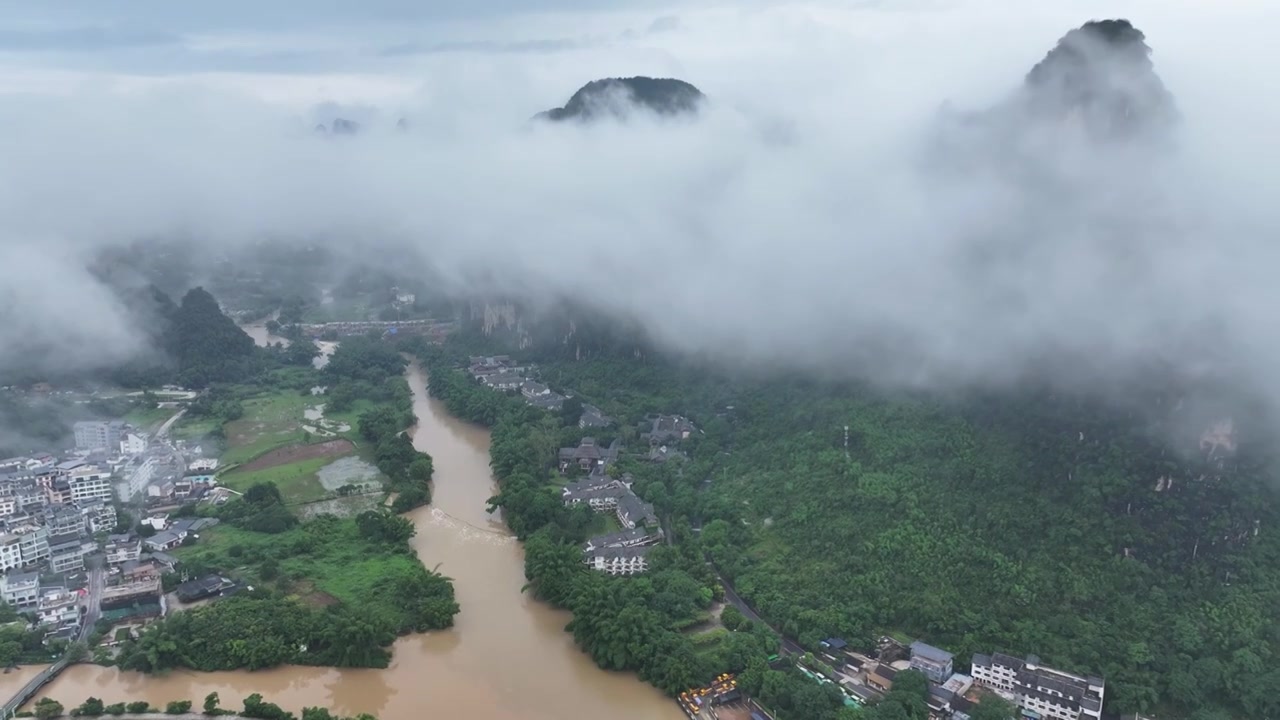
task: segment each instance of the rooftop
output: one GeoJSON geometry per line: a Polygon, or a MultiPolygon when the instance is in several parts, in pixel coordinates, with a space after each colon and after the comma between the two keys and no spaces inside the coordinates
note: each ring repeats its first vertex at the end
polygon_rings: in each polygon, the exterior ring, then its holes
{"type": "Polygon", "coordinates": [[[649,546],[640,546],[636,547],[614,547],[598,548],[587,553],[590,558],[602,558],[606,560],[612,560],[617,559],[626,560],[645,557],[652,548],[649,546]]]}
{"type": "Polygon", "coordinates": [[[619,498],[619,512],[634,522],[644,522],[651,525],[656,524],[656,516],[653,505],[642,500],[632,492],[628,491],[619,498]]]}
{"type": "Polygon", "coordinates": [[[31,571],[33,572],[9,572],[3,576],[3,583],[8,586],[25,585],[39,582],[39,572],[31,571]]]}
{"type": "Polygon", "coordinates": [[[911,653],[913,658],[918,656],[936,663],[950,663],[953,659],[953,654],[921,641],[914,641],[910,647],[911,653]]]}
{"type": "Polygon", "coordinates": [[[583,548],[588,551],[595,548],[618,546],[639,541],[648,536],[648,531],[644,528],[632,528],[613,533],[591,537],[583,548]]]}

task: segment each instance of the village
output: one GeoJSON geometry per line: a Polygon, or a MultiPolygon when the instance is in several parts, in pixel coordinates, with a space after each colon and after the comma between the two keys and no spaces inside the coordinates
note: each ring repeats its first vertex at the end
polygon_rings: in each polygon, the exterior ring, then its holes
{"type": "MultiPolygon", "coordinates": [[[[223,575],[187,577],[173,551],[199,542],[201,533],[219,520],[194,514],[196,503],[221,504],[238,491],[219,483],[220,463],[197,444],[171,438],[168,431],[182,413],[178,403],[169,401],[173,414],[152,433],[120,420],[84,421],[74,424],[75,447],[57,454],[45,452],[0,461],[0,599],[20,614],[16,623],[41,636],[52,657],[71,643],[98,635],[100,653],[137,634],[146,623],[188,606],[247,589],[223,575]]],[[[1104,679],[1046,667],[1034,656],[1019,658],[997,652],[972,656],[968,672],[960,672],[951,653],[922,641],[882,637],[875,648],[855,648],[837,636],[809,649],[784,636],[780,653],[769,658],[774,667],[792,665],[813,682],[837,688],[850,708],[875,704],[891,692],[898,674],[916,670],[928,680],[928,707],[932,720],[969,720],[984,697],[999,696],[1018,706],[1022,720],[1103,720],[1104,679]]],[[[638,439],[638,447],[627,447],[620,438],[598,443],[597,435],[616,436],[617,421],[592,404],[582,403],[577,425],[581,439],[556,453],[560,500],[566,507],[587,507],[601,518],[604,529],[581,545],[582,563],[590,570],[614,576],[634,576],[649,572],[649,554],[668,539],[653,505],[635,493],[631,473],[616,471],[621,458],[656,464],[679,463],[686,457],[680,445],[701,432],[686,416],[648,414],[627,436],[638,439]]],[[[538,380],[537,367],[515,363],[509,356],[471,357],[466,371],[476,382],[550,412],[562,411],[573,392],[557,392],[538,380]]],[[[688,718],[700,720],[773,720],[771,711],[743,693],[732,674],[724,674],[708,686],[684,691],[675,699],[688,718]]],[[[763,622],[750,606],[729,589],[725,599],[747,617],[763,622]]]]}
{"type": "Polygon", "coordinates": [[[107,647],[179,605],[234,590],[233,584],[220,578],[196,578],[184,583],[169,582],[171,592],[166,595],[162,578],[179,564],[170,551],[197,542],[201,531],[219,521],[182,512],[195,501],[224,502],[229,492],[214,481],[217,460],[203,457],[202,448],[168,437],[168,429],[181,413],[176,407],[153,436],[121,420],[83,421],[73,424],[75,446],[58,455],[47,453],[0,459],[0,599],[20,615],[16,623],[41,636],[52,654],[74,641],[84,641],[96,632],[102,634],[107,647]]]}
{"type": "MultiPolygon", "coordinates": [[[[841,637],[829,637],[808,652],[792,640],[784,638],[783,651],[791,657],[773,656],[769,661],[777,667],[790,663],[811,680],[837,688],[851,708],[876,704],[891,691],[899,672],[918,671],[928,681],[928,707],[931,720],[970,720],[984,697],[997,696],[1015,705],[1022,720],[1102,720],[1114,717],[1102,713],[1106,682],[1101,677],[1077,674],[1046,666],[1034,655],[1018,658],[998,652],[972,655],[969,672],[959,672],[952,653],[924,642],[881,637],[875,648],[853,648],[841,637]]],[[[583,505],[615,522],[619,530],[592,537],[582,547],[584,565],[597,572],[626,576],[647,572],[649,551],[664,539],[664,531],[652,506],[632,492],[632,477],[626,472],[615,477],[613,467],[625,453],[659,464],[684,458],[679,444],[700,430],[680,415],[648,415],[637,429],[643,447],[634,452],[616,440],[601,446],[591,433],[616,425],[616,421],[591,404],[583,404],[578,426],[584,433],[577,446],[560,448],[557,459],[560,473],[568,477],[560,492],[565,506],[583,505]]],[[[559,393],[537,380],[537,367],[517,363],[508,356],[471,356],[467,372],[475,381],[495,391],[517,394],[530,406],[559,412],[573,392],[559,393]]],[[[772,720],[770,711],[742,693],[732,674],[721,675],[708,687],[689,689],[676,699],[690,720],[772,720]]],[[[727,596],[749,618],[759,616],[734,593],[727,596]]],[[[1126,715],[1118,720],[1151,720],[1140,715],[1126,715]]]]}

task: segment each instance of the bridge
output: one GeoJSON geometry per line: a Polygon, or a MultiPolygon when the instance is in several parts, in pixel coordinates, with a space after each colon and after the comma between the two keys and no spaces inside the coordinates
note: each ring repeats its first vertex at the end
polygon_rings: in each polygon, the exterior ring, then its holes
{"type": "Polygon", "coordinates": [[[454,321],[442,321],[428,318],[424,319],[381,321],[346,321],[311,324],[303,324],[299,327],[305,336],[316,338],[326,333],[333,333],[339,336],[364,334],[371,331],[396,332],[402,331],[408,334],[420,334],[441,335],[449,333],[457,327],[454,321]]]}
{"type": "MultiPolygon", "coordinates": [[[[63,656],[28,682],[0,707],[0,718],[6,719],[13,717],[20,708],[32,700],[42,688],[52,681],[68,666],[73,663],[69,649],[63,656]]],[[[86,640],[91,633],[100,616],[100,600],[104,590],[105,582],[104,571],[100,568],[95,568],[89,571],[89,582],[86,599],[88,606],[76,639],[78,643],[86,640]]]]}

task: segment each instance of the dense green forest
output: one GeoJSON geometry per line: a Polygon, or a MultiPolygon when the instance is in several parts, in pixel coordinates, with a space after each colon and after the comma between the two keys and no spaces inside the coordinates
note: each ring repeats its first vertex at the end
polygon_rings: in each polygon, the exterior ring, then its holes
{"type": "Polygon", "coordinates": [[[320,377],[328,384],[325,407],[332,412],[344,412],[362,398],[379,404],[359,415],[358,424],[360,435],[373,449],[374,461],[380,471],[388,478],[390,491],[397,493],[392,507],[395,512],[403,512],[430,502],[430,480],[434,470],[431,456],[413,448],[412,438],[403,430],[414,424],[411,394],[403,375],[408,361],[391,345],[375,338],[358,336],[345,339],[331,356],[320,377]]]}
{"type": "MultiPolygon", "coordinates": [[[[830,686],[820,686],[783,663],[774,669],[764,665],[767,657],[777,651],[778,639],[767,627],[746,620],[704,645],[682,630],[705,619],[708,606],[722,591],[685,514],[663,518],[673,545],[656,547],[649,555],[651,570],[640,577],[613,577],[589,571],[583,564],[580,545],[592,532],[595,517],[588,509],[565,509],[552,478],[556,449],[581,438],[576,419],[533,409],[517,398],[487,390],[456,369],[467,352],[461,342],[442,349],[413,339],[404,346],[424,360],[430,374],[429,392],[443,400],[454,414],[492,427],[491,461],[501,490],[490,502],[502,507],[507,524],[525,543],[527,576],[531,591],[541,599],[574,613],[568,628],[578,645],[605,669],[636,671],[641,678],[671,695],[708,682],[720,672],[752,669],[769,690],[767,697],[781,720],[842,720],[855,716],[830,686]]],[[[690,492],[694,479],[711,468],[718,451],[709,443],[699,448],[689,445],[694,457],[682,473],[673,467],[628,462],[625,468],[635,474],[635,489],[649,501],[690,492]]]]}
{"type": "MultiPolygon", "coordinates": [[[[1053,666],[1107,677],[1109,711],[1153,711],[1190,718],[1261,717],[1280,713],[1280,672],[1269,669],[1280,646],[1280,547],[1275,540],[1276,500],[1266,445],[1241,431],[1236,452],[1210,458],[1195,445],[1172,441],[1166,427],[1188,419],[1176,417],[1177,396],[1144,395],[1136,410],[1028,387],[998,393],[948,397],[890,396],[866,388],[790,378],[729,379],[715,372],[645,359],[570,361],[556,348],[528,354],[555,388],[569,388],[629,424],[647,412],[680,412],[704,428],[682,472],[643,476],[636,486],[681,541],[675,555],[707,551],[741,595],[786,635],[813,649],[820,638],[837,634],[864,648],[881,632],[919,637],[956,652],[961,668],[972,652],[1034,653],[1053,666]],[[689,525],[703,527],[699,538],[680,537],[689,525]]],[[[431,390],[462,416],[494,427],[493,465],[503,484],[498,499],[515,531],[529,539],[530,575],[542,596],[576,611],[590,602],[574,583],[615,585],[607,579],[565,581],[536,565],[557,540],[576,541],[578,525],[544,489],[555,436],[546,415],[527,410],[516,400],[482,389],[448,366],[484,342],[466,335],[433,360],[431,390]]],[[[714,585],[689,563],[689,577],[714,585]]],[[[644,658],[622,658],[643,672],[644,658]]],[[[577,638],[590,650],[592,637],[577,638]]]]}

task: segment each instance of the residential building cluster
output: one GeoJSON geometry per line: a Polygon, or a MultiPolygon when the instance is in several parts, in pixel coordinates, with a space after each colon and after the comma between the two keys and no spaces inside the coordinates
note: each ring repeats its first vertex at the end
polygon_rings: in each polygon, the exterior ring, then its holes
{"type": "Polygon", "coordinates": [[[649,566],[648,555],[651,547],[663,539],[663,531],[653,506],[635,494],[629,473],[615,479],[610,473],[610,468],[622,455],[624,448],[617,439],[606,447],[600,446],[593,437],[583,437],[576,447],[560,448],[558,455],[560,472],[587,472],[587,477],[566,483],[562,489],[562,500],[566,506],[586,505],[596,512],[613,514],[622,530],[590,538],[583,548],[585,564],[594,570],[613,575],[631,575],[646,572],[649,566]]]}
{"type": "Polygon", "coordinates": [[[974,707],[986,696],[997,695],[1013,703],[1020,711],[1020,720],[1100,720],[1106,685],[1101,677],[1078,675],[1044,666],[1035,655],[1022,659],[998,653],[990,655],[974,654],[969,674],[955,672],[953,653],[921,641],[905,645],[887,637],[881,639],[873,658],[854,651],[841,638],[828,638],[821,643],[822,655],[841,676],[835,679],[848,696],[862,705],[875,702],[891,689],[900,671],[915,670],[924,675],[929,683],[928,706],[932,720],[969,720],[974,707]]]}
{"type": "Polygon", "coordinates": [[[508,355],[471,357],[468,372],[477,381],[494,390],[506,392],[519,392],[527,404],[546,410],[558,411],[562,409],[566,396],[558,393],[533,378],[535,367],[517,364],[508,355]]]}
{"type": "Polygon", "coordinates": [[[1033,655],[1020,659],[1004,654],[995,653],[990,655],[975,654],[972,658],[971,671],[974,681],[1012,701],[1020,707],[1054,720],[1096,720],[1100,718],[1105,689],[1104,681],[1101,677],[1077,675],[1042,665],[1039,658],[1033,655]]]}
{"type": "Polygon", "coordinates": [[[40,453],[0,460],[0,597],[45,633],[45,639],[80,639],[97,619],[124,620],[153,617],[163,613],[160,577],[178,562],[166,553],[195,537],[201,528],[218,521],[204,518],[170,518],[162,508],[176,509],[185,499],[203,496],[214,484],[216,461],[200,458],[200,452],[162,437],[152,438],[121,421],[86,421],[73,424],[74,447],[59,455],[40,453]],[[149,535],[113,534],[118,524],[117,502],[140,498],[153,511],[142,522],[149,535]]]}
{"type": "MultiPolygon", "coordinates": [[[[566,506],[585,505],[595,512],[612,514],[622,530],[590,538],[583,546],[584,563],[592,569],[613,575],[631,575],[646,572],[649,566],[648,553],[664,536],[653,505],[633,493],[631,475],[625,474],[620,478],[612,476],[609,469],[622,457],[625,447],[616,439],[607,446],[597,443],[594,437],[586,436],[574,447],[560,448],[557,458],[561,474],[586,473],[586,477],[566,483],[562,490],[562,501],[566,506]]],[[[475,381],[495,391],[519,393],[529,405],[549,410],[561,410],[567,398],[534,379],[536,368],[518,363],[506,355],[470,357],[467,371],[475,381]]],[[[657,464],[686,457],[678,448],[679,443],[698,431],[691,421],[679,415],[649,415],[636,430],[646,449],[636,455],[657,464]]],[[[608,428],[616,423],[597,406],[583,403],[578,423],[580,429],[608,428]]]]}

